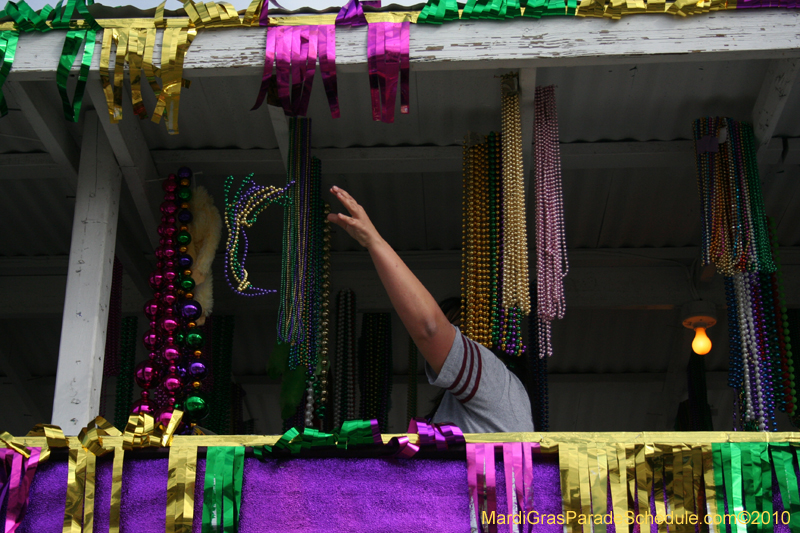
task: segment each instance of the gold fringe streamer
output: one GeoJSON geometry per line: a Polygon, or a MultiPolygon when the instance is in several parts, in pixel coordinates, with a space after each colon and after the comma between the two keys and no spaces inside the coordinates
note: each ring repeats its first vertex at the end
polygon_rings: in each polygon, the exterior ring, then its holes
{"type": "Polygon", "coordinates": [[[592,513],[592,496],[590,492],[589,457],[588,456],[588,448],[585,444],[579,446],[577,450],[578,460],[578,479],[580,494],[580,508],[581,512],[587,519],[589,523],[584,523],[582,528],[584,533],[592,533],[591,521],[589,518],[592,513]]]}
{"type": "Polygon", "coordinates": [[[122,480],[125,451],[120,441],[114,448],[114,454],[111,491],[109,519],[109,533],[120,533],[120,517],[122,489],[122,480]]]}
{"type": "Polygon", "coordinates": [[[693,483],[692,452],[691,447],[684,444],[682,447],[682,470],[684,505],[684,515],[687,519],[683,525],[683,528],[686,533],[690,533],[694,531],[694,527],[688,522],[688,517],[694,513],[695,506],[694,502],[693,483]]]}
{"type": "Polygon", "coordinates": [[[0,436],[0,442],[4,443],[6,448],[10,448],[21,454],[26,458],[30,458],[30,452],[27,447],[17,442],[11,434],[7,432],[3,432],[0,436]]]}
{"type": "Polygon", "coordinates": [[[627,511],[628,500],[625,487],[626,475],[622,474],[626,469],[624,458],[624,445],[620,444],[610,444],[606,447],[608,460],[608,472],[612,498],[612,510],[615,523],[624,523],[627,511]],[[619,461],[621,456],[622,462],[619,461]]]}
{"type": "MultiPolygon", "coordinates": [[[[636,477],[635,450],[636,445],[626,445],[624,447],[627,481],[629,503],[637,500],[636,477]]],[[[633,507],[629,504],[628,510],[633,512],[633,507]]],[[[621,470],[621,476],[622,474],[622,468],[621,470]]]]}
{"type": "Polygon", "coordinates": [[[67,440],[60,427],[48,424],[36,424],[27,435],[28,438],[33,437],[35,438],[42,437],[46,438],[43,443],[37,445],[41,446],[40,459],[40,463],[45,461],[50,457],[50,448],[59,448],[68,446],[67,440]]]}
{"type": "Polygon", "coordinates": [[[62,533],[81,533],[82,527],[83,509],[85,489],[86,459],[87,451],[76,441],[70,443],[68,470],[68,481],[64,519],[62,533]]]}
{"type": "Polygon", "coordinates": [[[700,446],[702,455],[702,462],[704,486],[705,498],[708,514],[712,519],[712,523],[711,530],[717,533],[716,527],[713,526],[714,518],[719,512],[717,508],[717,499],[716,495],[717,489],[714,477],[712,447],[710,444],[704,444],[700,446]]]}
{"type": "Polygon", "coordinates": [[[170,448],[169,465],[169,475],[167,493],[166,533],[191,533],[193,520],[195,483],[196,477],[197,447],[191,446],[183,446],[170,448]]]}
{"type": "MultiPolygon", "coordinates": [[[[667,513],[664,501],[665,492],[664,487],[664,446],[656,444],[653,448],[653,480],[656,517],[666,517],[667,513]]],[[[668,533],[667,524],[662,520],[658,525],[658,529],[659,533],[668,533]]],[[[668,451],[672,451],[670,446],[668,451]]]]}
{"type": "MultiPolygon", "coordinates": [[[[692,446],[691,451],[692,485],[694,500],[694,513],[701,517],[706,513],[705,493],[703,490],[703,466],[702,449],[698,446],[692,446]]],[[[700,532],[704,530],[703,526],[706,525],[701,522],[700,532]]]]}
{"type": "Polygon", "coordinates": [[[650,518],[651,514],[649,497],[652,487],[652,463],[648,463],[647,459],[648,455],[652,458],[653,452],[653,445],[644,445],[636,451],[635,458],[635,467],[636,477],[638,481],[637,494],[639,513],[650,518]]]}
{"type": "MultiPolygon", "coordinates": [[[[676,521],[685,517],[683,471],[683,448],[681,445],[673,446],[672,479],[672,493],[674,497],[674,506],[670,513],[675,516],[676,521]]],[[[679,533],[683,530],[679,526],[677,529],[679,533]]]]}
{"type": "Polygon", "coordinates": [[[589,464],[590,487],[592,503],[592,513],[604,515],[609,512],[607,499],[608,493],[607,489],[608,481],[608,460],[605,448],[600,446],[589,446],[588,452],[589,464]]]}
{"type": "Polygon", "coordinates": [[[156,106],[151,121],[158,123],[165,117],[168,133],[177,135],[181,87],[189,87],[189,82],[182,77],[185,54],[197,33],[197,27],[192,23],[217,27],[240,26],[238,15],[231,19],[230,4],[221,3],[222,9],[216,4],[195,4],[187,0],[187,12],[196,15],[198,6],[206,16],[207,24],[198,14],[196,18],[178,18],[164,19],[164,3],[158,7],[153,19],[123,19],[111,21],[104,26],[100,60],[100,75],[111,123],[118,123],[122,118],[122,96],[125,63],[129,65],[129,78],[131,85],[131,101],[134,112],[141,120],[147,118],[147,112],[144,106],[142,90],[142,76],[146,78],[156,98],[156,106]],[[158,69],[154,63],[154,52],[159,28],[162,28],[161,65],[158,69]],[[112,48],[114,52],[113,64],[111,58],[112,48]],[[162,87],[157,81],[161,77],[162,87]]]}

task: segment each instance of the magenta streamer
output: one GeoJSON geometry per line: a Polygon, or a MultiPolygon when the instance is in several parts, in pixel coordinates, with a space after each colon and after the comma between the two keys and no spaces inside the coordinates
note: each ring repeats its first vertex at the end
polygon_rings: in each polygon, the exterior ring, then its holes
{"type": "Polygon", "coordinates": [[[368,61],[373,120],[388,123],[394,122],[395,104],[398,81],[401,85],[401,113],[408,113],[409,107],[409,23],[378,22],[369,25],[368,38],[368,61]]]}
{"type": "Polygon", "coordinates": [[[395,455],[395,457],[406,458],[411,458],[421,449],[416,445],[410,442],[409,438],[405,435],[400,437],[394,437],[389,441],[389,445],[398,446],[398,450],[395,455]]]}
{"type": "Polygon", "coordinates": [[[372,116],[374,121],[380,121],[380,99],[378,62],[379,60],[377,56],[378,34],[380,23],[368,25],[368,63],[370,92],[372,108],[372,116]]]}
{"type": "Polygon", "coordinates": [[[275,56],[276,38],[281,31],[282,27],[276,27],[267,30],[265,52],[265,59],[260,88],[255,105],[250,110],[256,110],[261,106],[267,94],[269,86],[269,81],[272,75],[273,67],[275,56]]]}
{"type": "Polygon", "coordinates": [[[280,9],[286,9],[279,4],[276,0],[263,0],[261,11],[259,17],[259,26],[269,26],[268,7],[269,3],[276,7],[280,9]]]}
{"type": "Polygon", "coordinates": [[[259,18],[259,26],[268,26],[269,21],[268,14],[268,0],[263,0],[261,12],[259,18]]]}
{"type": "Polygon", "coordinates": [[[408,433],[414,433],[418,434],[419,440],[419,447],[430,447],[435,446],[438,451],[445,451],[455,445],[464,444],[465,440],[461,431],[457,426],[450,424],[428,424],[424,418],[416,417],[409,421],[408,433]]]}
{"type": "Polygon", "coordinates": [[[370,422],[373,439],[374,444],[383,445],[382,438],[380,432],[380,427],[379,423],[377,419],[371,419],[370,422]]]}
{"type": "Polygon", "coordinates": [[[335,23],[336,26],[342,26],[357,27],[367,25],[367,21],[363,11],[364,5],[376,8],[381,8],[381,0],[364,1],[362,3],[358,0],[350,0],[342,7],[337,15],[335,23]]]}
{"type": "MultiPolygon", "coordinates": [[[[486,476],[485,480],[486,484],[486,490],[487,514],[490,516],[497,511],[497,494],[496,473],[495,450],[496,445],[494,443],[490,444],[485,444],[485,458],[486,476]]],[[[495,521],[490,523],[488,529],[489,533],[497,533],[497,523],[495,521]]]]}
{"type": "Polygon", "coordinates": [[[506,489],[507,509],[507,513],[514,513],[514,506],[513,502],[516,489],[516,479],[513,473],[513,467],[514,463],[513,456],[512,443],[503,443],[502,445],[504,469],[506,489]],[[514,483],[512,488],[512,482],[514,483]]]}
{"type": "Polygon", "coordinates": [[[299,26],[292,29],[291,34],[291,57],[290,61],[291,77],[291,97],[290,101],[296,104],[291,106],[291,111],[287,111],[285,114],[297,116],[295,110],[299,105],[302,93],[303,82],[306,72],[304,67],[308,52],[308,27],[299,26]]]}
{"type": "Polygon", "coordinates": [[[336,26],[342,26],[357,27],[367,25],[367,22],[360,0],[350,0],[342,7],[337,15],[335,23],[336,26]]]}
{"type": "Polygon", "coordinates": [[[384,105],[385,99],[387,67],[386,62],[386,37],[387,23],[377,23],[373,25],[376,27],[376,66],[379,91],[378,107],[373,110],[373,120],[380,121],[384,120],[384,115],[381,111],[381,107],[384,105]]]}
{"type": "Polygon", "coordinates": [[[539,443],[523,443],[523,472],[522,474],[524,490],[524,494],[522,499],[526,512],[534,509],[533,478],[533,451],[540,452],[540,447],[539,443]]]}
{"type": "Polygon", "coordinates": [[[385,87],[382,87],[383,96],[381,120],[386,123],[391,123],[394,119],[394,112],[400,66],[400,29],[399,24],[390,24],[385,29],[384,71],[385,87]]]}
{"type": "Polygon", "coordinates": [[[476,518],[479,529],[482,530],[481,523],[481,510],[485,509],[486,501],[486,464],[485,459],[486,451],[485,444],[475,444],[475,460],[477,491],[477,504],[475,507],[476,518]]]}
{"type": "Polygon", "coordinates": [[[291,113],[290,98],[291,64],[291,56],[293,31],[299,27],[281,27],[276,38],[276,47],[275,51],[276,65],[277,90],[279,101],[284,110],[285,114],[289,115],[291,113]]]}
{"type": "Polygon", "coordinates": [[[400,64],[401,86],[401,114],[408,114],[410,109],[409,100],[410,96],[409,85],[410,64],[409,53],[410,43],[409,45],[410,22],[406,21],[401,24],[400,47],[400,64]]]}
{"type": "Polygon", "coordinates": [[[302,89],[302,95],[297,100],[293,100],[293,110],[296,116],[302,111],[302,115],[306,114],[308,107],[315,74],[315,70],[318,53],[318,37],[319,33],[316,27],[311,27],[309,32],[304,31],[302,37],[305,41],[302,55],[305,55],[305,65],[300,64],[303,72],[302,89]]]}
{"type": "Polygon", "coordinates": [[[480,524],[479,502],[477,480],[477,444],[467,444],[466,450],[467,460],[467,476],[469,496],[472,502],[473,512],[476,520],[476,524],[480,524]]]}
{"type": "Polygon", "coordinates": [[[338,87],[335,62],[336,54],[336,48],[335,25],[319,26],[318,47],[320,67],[323,83],[331,112],[332,118],[339,118],[340,114],[338,98],[338,87]]]}
{"type": "Polygon", "coordinates": [[[40,454],[40,448],[30,448],[30,457],[26,458],[22,455],[10,449],[2,450],[0,457],[3,464],[3,471],[5,479],[0,495],[0,508],[7,494],[6,512],[3,531],[7,533],[14,533],[20,525],[25,515],[25,511],[28,506],[30,488],[38,465],[40,454]]]}
{"type": "Polygon", "coordinates": [[[274,64],[278,99],[287,116],[305,116],[308,110],[317,60],[319,58],[326,93],[333,118],[339,118],[339,110],[335,63],[335,34],[333,25],[297,26],[291,27],[281,26],[268,28],[265,49],[265,59],[261,85],[257,98],[252,110],[258,109],[263,103],[268,93],[274,64]]]}

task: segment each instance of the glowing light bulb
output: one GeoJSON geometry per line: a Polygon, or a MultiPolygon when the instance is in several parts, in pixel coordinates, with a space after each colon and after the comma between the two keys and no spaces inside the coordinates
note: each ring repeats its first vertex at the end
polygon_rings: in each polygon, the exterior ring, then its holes
{"type": "Polygon", "coordinates": [[[694,327],[696,334],[692,342],[692,348],[695,353],[699,355],[703,355],[707,354],[711,350],[712,344],[706,333],[706,327],[694,327]]]}

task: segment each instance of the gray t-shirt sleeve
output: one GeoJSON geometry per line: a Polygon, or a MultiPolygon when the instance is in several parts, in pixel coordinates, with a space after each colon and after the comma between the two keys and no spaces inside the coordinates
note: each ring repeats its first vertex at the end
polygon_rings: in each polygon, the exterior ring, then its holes
{"type": "Polygon", "coordinates": [[[427,376],[430,384],[443,388],[450,392],[463,407],[471,419],[490,421],[503,427],[515,428],[504,431],[533,431],[530,406],[526,391],[519,380],[490,350],[465,336],[456,328],[455,340],[438,376],[429,365],[425,365],[427,376]]]}

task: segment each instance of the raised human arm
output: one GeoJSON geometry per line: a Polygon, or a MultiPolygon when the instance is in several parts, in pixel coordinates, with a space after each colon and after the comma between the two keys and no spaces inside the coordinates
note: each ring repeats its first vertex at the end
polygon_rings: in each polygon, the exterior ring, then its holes
{"type": "Polygon", "coordinates": [[[350,216],[340,213],[332,213],[328,215],[328,220],[340,226],[368,250],[381,280],[397,313],[423,356],[436,373],[440,373],[455,338],[455,330],[445,316],[432,296],[392,248],[380,235],[361,206],[344,189],[334,186],[330,190],[346,208],[350,216]]]}

